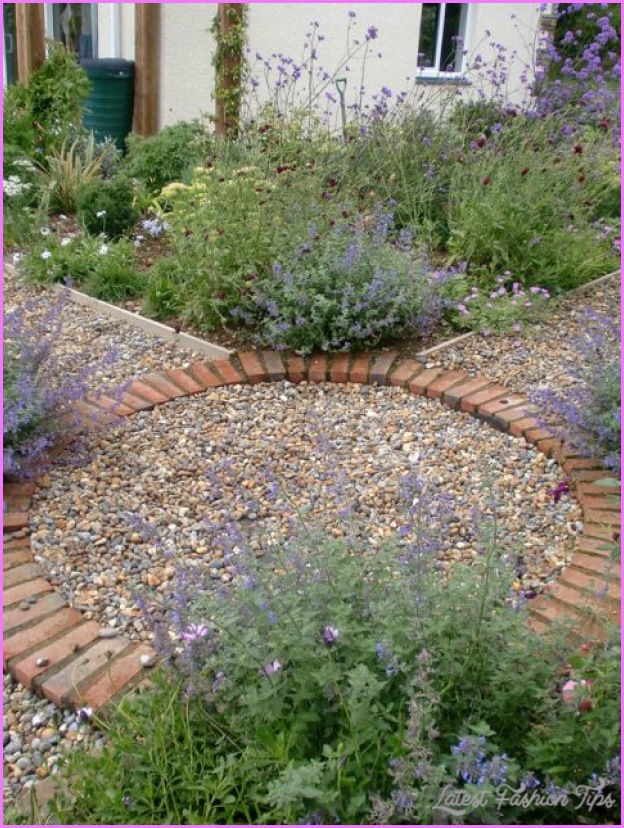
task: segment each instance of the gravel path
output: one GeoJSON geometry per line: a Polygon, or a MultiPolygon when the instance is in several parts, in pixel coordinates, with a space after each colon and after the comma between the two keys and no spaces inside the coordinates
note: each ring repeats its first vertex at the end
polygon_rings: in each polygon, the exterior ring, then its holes
{"type": "MultiPolygon", "coordinates": [[[[564,495],[556,505],[548,493],[564,478],[558,466],[518,439],[492,431],[468,416],[407,394],[402,389],[281,383],[216,389],[132,417],[115,428],[92,436],[92,462],[79,468],[52,470],[33,502],[31,526],[34,554],[60,591],[86,614],[137,639],[149,638],[135,603],[138,593],[159,599],[170,591],[175,560],[181,556],[207,566],[215,583],[231,579],[228,563],[207,525],[223,525],[229,515],[259,556],[270,555],[270,545],[286,533],[293,504],[335,536],[353,530],[369,555],[385,538],[395,538],[402,523],[398,480],[413,471],[429,490],[451,499],[451,512],[434,525],[443,541],[438,563],[443,569],[477,554],[476,539],[468,520],[476,510],[487,515],[495,497],[499,550],[518,566],[523,587],[534,588],[556,577],[572,551],[581,511],[574,500],[564,495]],[[290,500],[269,495],[268,482],[287,486],[290,500]]],[[[554,305],[548,323],[509,338],[474,337],[430,357],[430,364],[458,368],[498,380],[521,392],[545,385],[555,388],[567,385],[566,361],[571,355],[570,341],[581,328],[584,307],[611,314],[619,303],[619,285],[616,280],[591,294],[577,294],[554,305]]],[[[5,676],[4,715],[5,792],[8,802],[23,787],[53,772],[64,752],[84,742],[101,743],[104,738],[88,723],[81,723],[73,711],[57,710],[5,676]]],[[[87,355],[94,365],[116,344],[122,349],[115,365],[94,371],[94,388],[103,382],[114,385],[145,372],[180,366],[203,357],[188,350],[153,338],[126,324],[96,315],[83,306],[69,305],[56,350],[69,364],[87,355]]],[[[12,277],[5,286],[5,309],[23,305],[34,292],[12,277]]],[[[57,299],[44,291],[32,313],[40,318],[57,299]]]]}

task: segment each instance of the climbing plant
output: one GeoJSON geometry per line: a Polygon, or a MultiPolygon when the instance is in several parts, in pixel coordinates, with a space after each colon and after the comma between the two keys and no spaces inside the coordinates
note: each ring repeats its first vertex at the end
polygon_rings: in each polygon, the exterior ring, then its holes
{"type": "Polygon", "coordinates": [[[216,111],[215,123],[217,135],[230,136],[236,133],[238,129],[242,94],[242,80],[246,67],[244,56],[248,20],[247,5],[242,3],[225,3],[219,5],[211,29],[216,41],[216,47],[213,63],[216,70],[215,89],[216,111]]]}

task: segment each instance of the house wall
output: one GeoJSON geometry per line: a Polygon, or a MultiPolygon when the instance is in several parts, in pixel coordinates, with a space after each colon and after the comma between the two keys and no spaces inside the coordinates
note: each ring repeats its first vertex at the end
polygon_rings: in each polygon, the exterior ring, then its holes
{"type": "MultiPolygon", "coordinates": [[[[326,39],[317,46],[319,62],[331,75],[342,65],[340,73],[347,78],[347,105],[358,100],[364,63],[365,103],[385,85],[395,93],[412,88],[418,75],[417,64],[418,40],[422,3],[249,3],[248,54],[253,73],[261,82],[258,92],[259,101],[268,101],[263,68],[256,60],[256,52],[269,59],[272,54],[284,53],[301,63],[306,33],[314,20],[319,22],[318,30],[326,39]],[[350,39],[363,39],[368,26],[376,26],[379,36],[370,43],[365,62],[363,49],[348,62],[349,71],[343,63],[347,48],[347,32],[350,9],[358,15],[351,23],[350,39]]],[[[161,3],[161,57],[159,127],[214,112],[214,69],[212,65],[215,43],[210,31],[218,4],[198,3],[161,3]]],[[[521,71],[525,65],[532,65],[540,13],[538,3],[473,3],[470,9],[466,35],[467,61],[479,53],[488,61],[494,56],[489,42],[503,42],[507,47],[507,55],[517,51],[517,58],[510,64],[508,94],[518,104],[522,98],[521,71]]],[[[98,8],[100,57],[112,56],[111,15],[117,13],[121,18],[121,57],[134,59],[134,4],[102,4],[98,8]]],[[[416,90],[421,100],[434,104],[449,98],[475,98],[484,85],[476,76],[469,75],[470,85],[460,87],[417,82],[416,90]]],[[[335,87],[331,85],[326,89],[337,97],[335,87]]],[[[339,117],[335,106],[333,120],[339,117]]],[[[492,90],[485,84],[486,95],[492,90]]]]}

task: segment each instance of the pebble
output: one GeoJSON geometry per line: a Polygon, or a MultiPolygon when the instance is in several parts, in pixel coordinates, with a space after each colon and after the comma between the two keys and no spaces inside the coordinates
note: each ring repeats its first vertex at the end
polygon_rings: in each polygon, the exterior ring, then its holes
{"type": "MultiPolygon", "coordinates": [[[[517,582],[533,593],[555,577],[568,559],[581,526],[579,505],[567,494],[555,505],[548,492],[564,479],[560,469],[521,441],[493,431],[465,415],[390,388],[282,383],[217,389],[137,415],[112,430],[91,436],[92,461],[75,468],[55,468],[43,477],[32,507],[33,548],[38,562],[67,600],[103,625],[104,636],[120,634],[150,642],[135,600],[139,594],[158,599],[171,588],[177,557],[212,570],[218,582],[233,579],[224,553],[213,541],[206,520],[220,525],[231,517],[257,556],[269,556],[286,531],[291,505],[282,496],[268,497],[266,471],[289,489],[293,506],[337,536],[351,530],[343,511],[349,506],[351,524],[373,552],[386,537],[395,537],[401,520],[399,478],[415,470],[431,489],[453,500],[455,513],[443,526],[443,570],[477,553],[467,518],[474,509],[491,514],[491,497],[496,497],[500,547],[508,554],[522,555],[524,569],[517,582]],[[330,469],[342,488],[342,502],[329,502],[327,473],[330,469]]],[[[568,345],[582,325],[581,311],[587,306],[608,314],[620,304],[616,280],[588,294],[577,294],[552,303],[547,321],[509,337],[473,337],[427,357],[427,364],[487,376],[524,393],[543,386],[559,389],[567,384],[566,363],[575,354],[568,345]]],[[[5,675],[3,737],[5,769],[5,804],[10,804],[25,786],[56,771],[65,753],[83,745],[102,748],[107,738],[89,722],[78,726],[76,711],[56,708],[5,675]]],[[[60,361],[71,366],[86,355],[95,367],[91,390],[113,387],[146,372],[183,366],[204,356],[74,304],[54,342],[60,361]],[[113,346],[119,350],[116,361],[102,362],[113,346]]],[[[36,293],[38,302],[28,313],[41,320],[58,299],[49,292],[25,286],[17,276],[5,278],[4,310],[21,305],[36,293]]]]}

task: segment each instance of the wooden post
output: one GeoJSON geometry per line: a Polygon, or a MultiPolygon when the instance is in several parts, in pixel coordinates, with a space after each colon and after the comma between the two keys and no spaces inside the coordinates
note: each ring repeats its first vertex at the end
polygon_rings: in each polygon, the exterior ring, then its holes
{"type": "Polygon", "coordinates": [[[45,60],[45,40],[44,5],[39,3],[34,4],[22,3],[16,5],[16,26],[18,73],[18,81],[27,84],[30,73],[41,66],[45,60]]]}
{"type": "Polygon", "coordinates": [[[228,104],[231,99],[230,92],[238,87],[241,82],[241,73],[242,57],[240,49],[232,49],[228,44],[228,37],[233,30],[242,23],[246,5],[242,3],[218,3],[218,19],[219,39],[217,43],[217,62],[215,102],[215,132],[217,136],[223,137],[236,131],[238,124],[239,113],[238,108],[228,104]]]}
{"type": "Polygon", "coordinates": [[[159,125],[159,117],[160,31],[161,4],[140,2],[135,4],[135,66],[134,131],[141,135],[151,135],[157,133],[159,125]]]}

